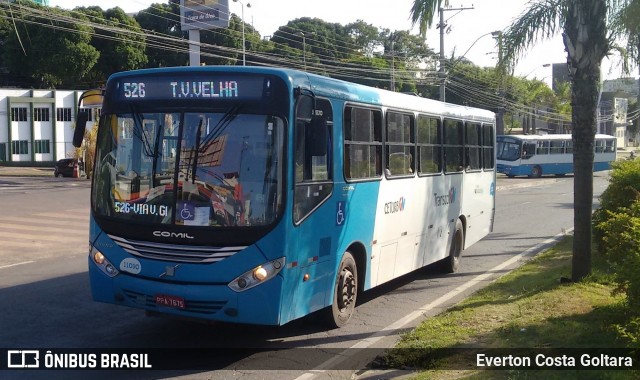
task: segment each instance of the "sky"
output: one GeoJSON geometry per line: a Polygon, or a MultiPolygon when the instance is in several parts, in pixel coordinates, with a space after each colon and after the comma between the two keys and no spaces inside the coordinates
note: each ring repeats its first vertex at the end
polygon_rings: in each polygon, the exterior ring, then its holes
{"type": "MultiPolygon", "coordinates": [[[[263,37],[272,35],[278,28],[297,18],[304,17],[316,17],[328,22],[335,22],[343,25],[360,20],[379,28],[387,28],[393,30],[409,30],[414,34],[418,34],[418,27],[413,28],[410,19],[410,10],[414,0],[325,0],[317,2],[298,0],[243,0],[236,2],[229,0],[231,13],[241,15],[243,2],[245,23],[251,24],[263,37]]],[[[526,10],[528,0],[461,0],[456,2],[451,1],[452,8],[474,8],[460,11],[450,10],[444,12],[446,27],[444,47],[445,55],[449,57],[454,50],[457,57],[463,55],[477,65],[484,67],[496,65],[497,57],[496,40],[491,37],[491,32],[504,29],[526,10]]],[[[526,54],[520,57],[515,74],[530,79],[537,78],[551,84],[551,67],[544,65],[566,62],[566,55],[560,35],[550,40],[541,42],[528,50],[526,54]]],[[[167,0],[50,0],[49,5],[69,9],[78,6],[91,6],[96,5],[106,9],[118,6],[128,13],[132,13],[145,9],[153,3],[167,3],[167,0]]],[[[427,35],[427,45],[436,52],[440,51],[438,20],[435,20],[427,35]]],[[[603,66],[603,77],[611,78],[620,77],[620,70],[615,61],[604,61],[603,66]]]]}

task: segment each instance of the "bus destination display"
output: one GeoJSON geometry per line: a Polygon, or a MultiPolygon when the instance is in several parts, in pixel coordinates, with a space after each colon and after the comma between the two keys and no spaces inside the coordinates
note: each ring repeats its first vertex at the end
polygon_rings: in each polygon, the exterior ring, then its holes
{"type": "Polygon", "coordinates": [[[119,96],[121,100],[133,100],[202,99],[258,99],[262,97],[264,89],[268,89],[271,84],[262,77],[243,77],[239,78],[223,77],[215,77],[209,78],[201,76],[189,78],[139,77],[123,78],[118,85],[119,96]]]}

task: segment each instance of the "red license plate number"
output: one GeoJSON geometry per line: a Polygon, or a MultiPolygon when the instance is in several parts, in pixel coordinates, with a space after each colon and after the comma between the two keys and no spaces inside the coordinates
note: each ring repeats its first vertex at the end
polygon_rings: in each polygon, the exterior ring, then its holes
{"type": "Polygon", "coordinates": [[[185,309],[186,305],[184,299],[179,297],[167,295],[156,295],[155,300],[156,304],[168,307],[181,309],[185,309]]]}

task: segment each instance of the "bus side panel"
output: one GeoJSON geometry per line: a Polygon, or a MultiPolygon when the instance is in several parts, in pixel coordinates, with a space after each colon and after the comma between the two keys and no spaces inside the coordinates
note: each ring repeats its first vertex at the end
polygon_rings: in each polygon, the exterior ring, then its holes
{"type": "MultiPolygon", "coordinates": [[[[365,263],[369,262],[373,232],[373,222],[376,210],[372,206],[376,201],[380,182],[372,182],[348,184],[336,182],[332,196],[298,225],[294,237],[295,243],[292,255],[297,257],[295,267],[288,263],[287,268],[288,285],[284,298],[281,319],[282,323],[302,317],[310,313],[330,305],[332,301],[337,268],[345,251],[354,243],[362,244],[366,251],[365,263]]],[[[368,268],[361,268],[359,275],[367,276],[368,268]]],[[[367,288],[367,280],[365,276],[365,289],[367,288]]]]}
{"type": "Polygon", "coordinates": [[[424,201],[420,194],[424,194],[425,188],[425,180],[418,183],[416,178],[401,178],[390,180],[385,178],[381,183],[380,196],[376,204],[377,215],[375,221],[375,230],[373,238],[376,243],[372,260],[372,269],[371,278],[373,287],[395,278],[400,271],[405,273],[418,266],[423,262],[418,256],[418,251],[415,245],[415,236],[421,234],[425,229],[425,214],[424,201]]]}
{"type": "Polygon", "coordinates": [[[462,211],[466,221],[465,238],[465,247],[468,247],[480,240],[491,232],[493,211],[495,207],[495,173],[492,171],[484,172],[470,172],[465,174],[462,199],[463,200],[462,211]]]}
{"type": "Polygon", "coordinates": [[[371,285],[376,286],[446,257],[450,241],[449,237],[461,212],[460,194],[463,175],[438,175],[434,176],[384,180],[381,185],[381,194],[377,204],[377,214],[373,239],[378,243],[373,248],[371,270],[371,285]]]}
{"type": "Polygon", "coordinates": [[[451,243],[451,238],[455,228],[456,222],[459,218],[462,212],[462,196],[464,175],[460,174],[449,174],[432,177],[433,184],[431,192],[424,195],[427,202],[424,206],[434,215],[430,218],[430,222],[427,226],[429,233],[423,244],[425,248],[422,265],[425,266],[443,259],[448,256],[451,243]]]}

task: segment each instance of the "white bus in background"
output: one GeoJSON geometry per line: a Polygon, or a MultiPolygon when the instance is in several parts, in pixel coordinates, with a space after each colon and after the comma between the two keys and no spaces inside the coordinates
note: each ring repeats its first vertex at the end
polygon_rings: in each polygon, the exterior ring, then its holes
{"type": "MultiPolygon", "coordinates": [[[[524,175],[537,178],[543,175],[552,174],[558,176],[573,173],[573,151],[572,136],[568,134],[556,134],[552,135],[503,135],[497,136],[497,171],[511,177],[524,175]]],[[[616,158],[616,136],[597,134],[595,138],[595,148],[594,171],[610,170],[611,164],[616,158]]]]}

